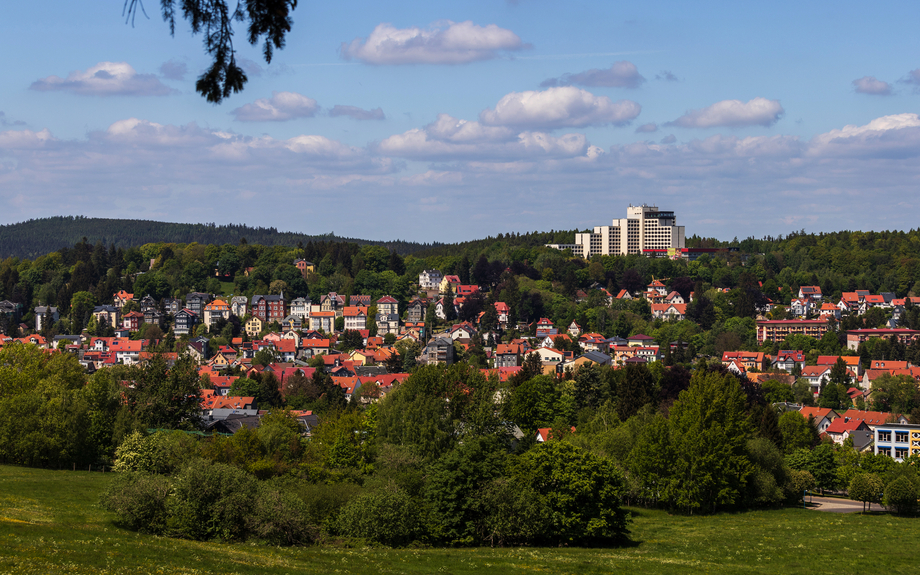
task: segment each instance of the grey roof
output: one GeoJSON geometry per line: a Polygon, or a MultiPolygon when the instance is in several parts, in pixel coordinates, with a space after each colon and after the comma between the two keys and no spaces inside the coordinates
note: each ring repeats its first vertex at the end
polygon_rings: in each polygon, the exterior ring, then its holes
{"type": "Polygon", "coordinates": [[[371,366],[355,366],[354,370],[357,376],[366,377],[372,377],[380,375],[385,375],[389,373],[385,366],[379,365],[373,365],[371,366]]]}
{"type": "Polygon", "coordinates": [[[282,295],[254,295],[252,298],[252,305],[256,306],[260,300],[264,300],[267,302],[273,302],[282,301],[282,295]]]}
{"type": "Polygon", "coordinates": [[[43,306],[37,306],[34,311],[36,314],[41,313],[50,313],[52,314],[57,313],[58,309],[57,307],[43,306]]]}
{"type": "Polygon", "coordinates": [[[612,358],[608,355],[597,351],[587,351],[581,356],[597,363],[604,364],[610,363],[612,358]]]}
{"type": "Polygon", "coordinates": [[[99,306],[95,306],[92,313],[107,312],[112,313],[117,312],[117,308],[113,306],[109,305],[103,305],[99,306]]]}

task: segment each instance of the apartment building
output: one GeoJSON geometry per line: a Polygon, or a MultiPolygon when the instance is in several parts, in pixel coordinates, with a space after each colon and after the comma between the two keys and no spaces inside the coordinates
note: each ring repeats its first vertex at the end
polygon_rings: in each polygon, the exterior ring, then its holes
{"type": "Polygon", "coordinates": [[[794,334],[806,335],[819,339],[828,331],[828,323],[825,317],[821,319],[809,320],[800,319],[794,320],[759,320],[756,322],[757,326],[757,339],[759,344],[769,341],[772,342],[783,341],[787,335],[794,334]]]}

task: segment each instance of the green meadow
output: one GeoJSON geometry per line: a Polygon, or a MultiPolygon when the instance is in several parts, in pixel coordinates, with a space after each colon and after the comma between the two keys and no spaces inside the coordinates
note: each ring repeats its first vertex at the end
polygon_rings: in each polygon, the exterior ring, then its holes
{"type": "Polygon", "coordinates": [[[182,573],[343,573],[347,574],[414,573],[476,574],[483,573],[549,573],[553,574],[630,573],[832,573],[836,575],[851,573],[917,573],[916,541],[920,539],[920,520],[885,515],[833,514],[794,509],[700,516],[670,516],[666,512],[635,509],[632,530],[633,544],[627,547],[594,549],[570,548],[542,548],[408,549],[326,547],[282,548],[247,542],[234,544],[192,541],[136,534],[113,525],[111,515],[97,506],[98,496],[110,479],[110,474],[43,470],[0,466],[0,573],[72,574],[109,573],[182,573]]]}

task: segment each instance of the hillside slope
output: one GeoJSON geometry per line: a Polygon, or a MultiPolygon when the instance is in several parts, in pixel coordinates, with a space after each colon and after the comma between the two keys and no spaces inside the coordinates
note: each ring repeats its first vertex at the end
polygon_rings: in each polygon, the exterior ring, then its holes
{"type": "Polygon", "coordinates": [[[313,235],[291,232],[280,232],[274,228],[253,227],[242,225],[189,224],[125,219],[90,218],[79,216],[57,216],[0,226],[0,260],[12,256],[31,259],[78,243],[85,237],[91,245],[100,242],[125,248],[156,242],[216,244],[238,244],[243,237],[251,244],[296,246],[300,242],[305,243],[316,240],[350,242],[362,245],[380,245],[404,255],[439,246],[441,244],[423,244],[398,240],[392,241],[377,241],[340,237],[330,234],[313,235]]]}

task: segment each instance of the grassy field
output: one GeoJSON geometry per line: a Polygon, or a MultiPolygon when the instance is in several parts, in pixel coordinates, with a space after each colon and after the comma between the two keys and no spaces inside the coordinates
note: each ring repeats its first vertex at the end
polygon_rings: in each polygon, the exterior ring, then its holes
{"type": "Polygon", "coordinates": [[[902,519],[886,515],[830,514],[795,509],[720,515],[709,517],[674,517],[658,511],[637,510],[633,526],[634,546],[611,549],[529,548],[517,549],[405,549],[276,548],[255,544],[205,543],[140,535],[113,526],[110,515],[94,505],[110,476],[97,473],[39,470],[0,466],[0,573],[72,574],[95,573],[324,573],[438,573],[453,574],[512,573],[588,574],[597,573],[768,573],[889,574],[918,572],[915,543],[920,537],[920,519],[902,519]]]}

